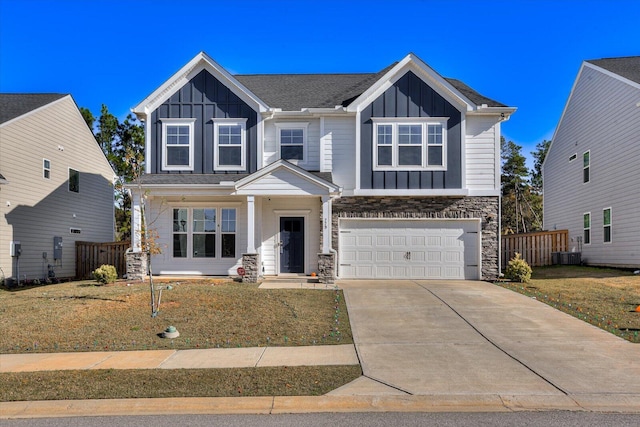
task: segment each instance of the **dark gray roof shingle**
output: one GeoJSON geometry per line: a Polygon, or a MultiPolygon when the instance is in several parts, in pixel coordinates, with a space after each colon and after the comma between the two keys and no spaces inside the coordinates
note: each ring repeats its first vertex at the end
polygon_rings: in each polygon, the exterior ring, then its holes
{"type": "MultiPolygon", "coordinates": [[[[285,111],[298,111],[304,108],[332,108],[339,105],[346,106],[365,91],[386,73],[398,63],[394,63],[376,73],[344,74],[270,74],[236,75],[234,77],[268,105],[275,108],[280,108],[285,111]]],[[[459,80],[445,78],[450,84],[476,105],[486,104],[491,107],[504,107],[505,105],[484,96],[480,94],[459,80]]]]}
{"type": "Polygon", "coordinates": [[[48,93],[0,93],[0,124],[6,122],[66,96],[66,94],[48,93]]]}
{"type": "Polygon", "coordinates": [[[605,58],[594,60],[587,60],[587,62],[619,75],[636,83],[640,83],[640,56],[632,56],[626,57],[605,58]]]}

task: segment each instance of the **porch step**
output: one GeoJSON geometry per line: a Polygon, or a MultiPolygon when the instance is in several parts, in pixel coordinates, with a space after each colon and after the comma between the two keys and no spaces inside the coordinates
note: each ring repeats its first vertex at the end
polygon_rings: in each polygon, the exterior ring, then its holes
{"type": "Polygon", "coordinates": [[[263,278],[262,283],[266,284],[289,283],[302,283],[307,284],[320,283],[319,277],[303,276],[268,276],[263,278]]]}

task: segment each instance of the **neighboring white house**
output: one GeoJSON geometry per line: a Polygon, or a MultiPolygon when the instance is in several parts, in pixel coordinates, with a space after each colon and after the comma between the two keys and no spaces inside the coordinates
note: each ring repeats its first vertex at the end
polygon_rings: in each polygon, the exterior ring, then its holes
{"type": "MultiPolygon", "coordinates": [[[[242,266],[254,280],[259,276],[318,273],[323,281],[339,278],[493,279],[499,274],[500,125],[515,109],[485,97],[458,80],[443,78],[413,53],[373,74],[233,75],[204,53],[199,54],[133,109],[146,126],[146,170],[140,183],[145,195],[148,219],[158,231],[163,253],[152,258],[153,274],[232,275],[242,266]]],[[[134,253],[143,252],[140,243],[140,192],[134,191],[134,253]]]]}
{"type": "Polygon", "coordinates": [[[582,258],[587,264],[637,268],[640,263],[640,56],[591,60],[583,62],[556,130],[543,166],[544,200],[544,229],[569,229],[571,251],[582,251],[582,258]]]}
{"type": "Polygon", "coordinates": [[[24,280],[42,279],[49,276],[50,267],[58,278],[74,277],[75,273],[75,241],[105,242],[114,240],[114,199],[113,186],[114,172],[92,134],[71,95],[59,94],[14,94],[2,93],[0,97],[0,169],[4,182],[0,178],[0,277],[24,280]]]}

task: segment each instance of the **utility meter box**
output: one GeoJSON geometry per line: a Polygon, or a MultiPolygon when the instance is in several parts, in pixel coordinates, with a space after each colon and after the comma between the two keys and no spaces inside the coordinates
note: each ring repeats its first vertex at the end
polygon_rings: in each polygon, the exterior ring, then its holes
{"type": "Polygon", "coordinates": [[[62,252],[63,242],[62,237],[56,236],[54,238],[54,245],[53,254],[54,260],[61,260],[62,258],[62,252]]]}
{"type": "Polygon", "coordinates": [[[10,244],[10,256],[13,257],[19,257],[21,254],[21,245],[20,241],[11,241],[10,244]]]}

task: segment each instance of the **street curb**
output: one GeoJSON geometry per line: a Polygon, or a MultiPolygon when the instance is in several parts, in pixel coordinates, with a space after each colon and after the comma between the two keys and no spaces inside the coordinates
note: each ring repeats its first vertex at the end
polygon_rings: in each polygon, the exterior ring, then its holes
{"type": "Polygon", "coordinates": [[[504,412],[527,411],[574,411],[640,414],[640,395],[603,395],[593,394],[577,396],[525,395],[431,395],[409,396],[274,396],[252,397],[111,399],[0,402],[0,419],[67,417],[199,414],[268,414],[345,412],[504,412]]]}

